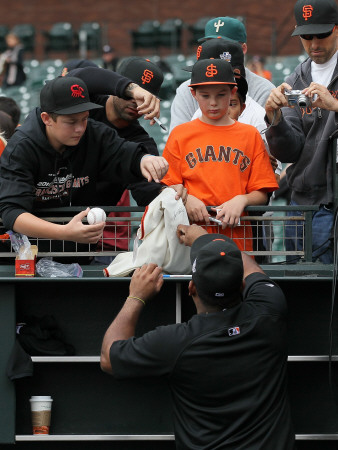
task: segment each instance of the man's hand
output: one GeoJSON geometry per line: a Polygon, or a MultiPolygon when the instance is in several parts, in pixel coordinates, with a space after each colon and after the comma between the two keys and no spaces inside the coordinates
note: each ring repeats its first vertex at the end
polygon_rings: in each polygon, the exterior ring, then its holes
{"type": "Polygon", "coordinates": [[[192,222],[204,222],[208,224],[210,224],[209,217],[209,215],[206,207],[203,202],[194,196],[190,195],[187,196],[187,200],[185,205],[189,219],[192,222]]]}
{"type": "Polygon", "coordinates": [[[286,83],[282,83],[281,85],[271,90],[270,94],[266,102],[265,107],[266,114],[270,123],[270,125],[274,119],[274,124],[278,123],[281,117],[281,113],[280,109],[283,107],[288,106],[287,100],[284,94],[286,90],[292,89],[290,85],[286,83]],[[275,113],[275,118],[273,117],[275,113]]]}
{"type": "Polygon", "coordinates": [[[190,247],[197,238],[205,234],[207,234],[207,231],[201,227],[195,224],[191,225],[185,225],[181,224],[177,226],[177,231],[176,233],[180,243],[190,247]]]}
{"type": "Polygon", "coordinates": [[[140,166],[142,174],[148,181],[154,180],[155,182],[159,182],[164,176],[168,172],[169,165],[165,158],[159,156],[149,155],[145,155],[141,160],[140,166]]]}
{"type": "Polygon", "coordinates": [[[138,297],[145,301],[145,302],[151,298],[159,292],[163,284],[162,268],[153,263],[149,263],[142,266],[142,267],[135,270],[130,282],[129,291],[129,295],[133,297],[138,297]]]}
{"type": "Polygon", "coordinates": [[[155,96],[146,90],[134,83],[130,83],[127,87],[126,91],[126,95],[130,96],[135,99],[138,106],[137,109],[140,115],[145,115],[144,118],[152,121],[149,123],[154,124],[153,117],[159,117],[160,113],[160,100],[155,96]]]}
{"type": "Polygon", "coordinates": [[[90,208],[87,209],[74,216],[72,220],[68,224],[64,225],[64,240],[74,241],[80,243],[89,243],[93,244],[97,243],[102,236],[103,230],[105,226],[105,222],[97,224],[91,225],[87,225],[82,223],[82,219],[88,215],[90,208]]]}
{"type": "Polygon", "coordinates": [[[313,106],[321,108],[327,110],[338,112],[338,100],[333,97],[326,87],[321,85],[317,83],[311,82],[310,86],[302,91],[305,95],[311,98],[316,94],[315,100],[311,102],[313,106]]]}

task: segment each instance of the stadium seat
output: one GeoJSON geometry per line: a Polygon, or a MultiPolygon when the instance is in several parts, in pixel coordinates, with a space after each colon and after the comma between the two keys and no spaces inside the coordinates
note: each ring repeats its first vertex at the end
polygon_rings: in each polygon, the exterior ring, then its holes
{"type": "Polygon", "coordinates": [[[169,66],[174,77],[175,83],[175,89],[183,82],[189,79],[191,75],[189,71],[183,70],[185,68],[193,65],[195,61],[190,58],[186,58],[183,54],[173,54],[165,56],[163,59],[169,66]]]}
{"type": "Polygon", "coordinates": [[[151,48],[157,50],[157,42],[158,31],[160,26],[160,22],[155,20],[145,20],[138,28],[137,30],[131,30],[132,43],[132,47],[134,51],[135,51],[141,48],[151,48]]]}
{"type": "Polygon", "coordinates": [[[44,49],[45,49],[45,55],[52,51],[65,51],[71,54],[74,49],[74,31],[72,25],[68,22],[58,22],[60,23],[55,23],[49,31],[42,31],[46,41],[44,49]]]}
{"type": "Polygon", "coordinates": [[[193,24],[188,26],[188,28],[191,34],[191,37],[189,41],[189,46],[193,46],[197,44],[199,39],[203,37],[204,37],[205,30],[205,26],[208,21],[214,17],[212,16],[205,16],[207,17],[202,17],[199,19],[193,24]]]}
{"type": "Polygon", "coordinates": [[[78,35],[79,47],[81,51],[81,44],[83,39],[85,50],[92,50],[96,52],[101,55],[102,47],[102,30],[100,24],[96,22],[86,22],[81,24],[78,35]]]}
{"type": "Polygon", "coordinates": [[[5,38],[9,31],[9,28],[5,25],[0,25],[0,53],[4,52],[6,50],[7,46],[5,38]]]}
{"type": "Polygon", "coordinates": [[[26,52],[27,51],[34,52],[35,48],[35,33],[36,35],[35,27],[31,24],[18,24],[13,27],[9,32],[13,33],[18,36],[26,52]]]}
{"type": "Polygon", "coordinates": [[[183,21],[178,18],[171,18],[163,22],[159,27],[157,35],[158,42],[158,46],[161,47],[171,48],[173,53],[177,52],[181,47],[181,41],[183,25],[183,21]]]}

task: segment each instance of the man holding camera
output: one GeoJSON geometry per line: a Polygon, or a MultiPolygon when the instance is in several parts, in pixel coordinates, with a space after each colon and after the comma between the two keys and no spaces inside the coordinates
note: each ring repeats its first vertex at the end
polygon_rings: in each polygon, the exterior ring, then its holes
{"type": "MultiPolygon", "coordinates": [[[[272,90],[265,106],[267,124],[271,125],[266,134],[271,153],[282,162],[292,163],[287,170],[287,179],[291,192],[291,205],[319,205],[320,209],[313,214],[312,233],[312,251],[313,261],[319,260],[327,265],[333,262],[332,230],[333,226],[333,166],[331,154],[331,138],[337,130],[335,113],[338,113],[338,66],[337,62],[338,22],[338,8],[335,0],[297,0],[294,9],[297,25],[291,35],[299,37],[309,58],[297,66],[294,72],[279,86],[272,90]]],[[[303,246],[300,222],[289,221],[286,226],[286,250],[302,250],[303,246]]],[[[289,215],[301,215],[300,211],[290,211],[289,215]]]]}

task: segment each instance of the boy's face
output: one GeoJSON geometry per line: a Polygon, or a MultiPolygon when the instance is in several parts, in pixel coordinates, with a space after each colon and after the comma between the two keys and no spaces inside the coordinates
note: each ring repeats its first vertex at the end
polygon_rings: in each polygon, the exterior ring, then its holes
{"type": "Polygon", "coordinates": [[[63,115],[57,116],[56,120],[55,122],[48,113],[43,112],[41,115],[42,119],[46,126],[46,131],[49,142],[55,150],[59,150],[66,146],[75,146],[78,144],[86,129],[89,112],[85,111],[77,114],[63,115]]]}
{"type": "Polygon", "coordinates": [[[220,119],[224,116],[228,114],[230,99],[231,94],[232,90],[236,90],[236,88],[231,89],[230,85],[220,84],[209,85],[205,85],[197,86],[194,91],[192,89],[192,94],[196,99],[199,104],[201,111],[203,116],[209,120],[215,121],[220,119]]]}
{"type": "Polygon", "coordinates": [[[239,117],[244,110],[246,106],[241,104],[241,103],[237,92],[231,94],[230,103],[228,113],[231,119],[235,120],[237,121],[239,117]]]}

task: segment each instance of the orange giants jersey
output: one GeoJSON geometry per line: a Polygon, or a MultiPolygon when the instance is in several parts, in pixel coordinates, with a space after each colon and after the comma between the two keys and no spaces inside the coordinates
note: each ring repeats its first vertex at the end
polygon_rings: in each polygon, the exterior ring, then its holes
{"type": "MultiPolygon", "coordinates": [[[[247,194],[253,191],[260,190],[271,192],[278,188],[273,170],[261,136],[255,127],[237,122],[227,126],[216,126],[207,124],[198,119],[182,124],[174,128],[169,137],[163,155],[169,163],[169,169],[162,182],[168,185],[181,183],[187,188],[188,193],[200,199],[207,206],[217,206],[231,199],[237,195],[247,194]]],[[[247,226],[241,226],[220,231],[233,238],[242,250],[251,250],[251,228],[247,226]],[[244,236],[249,242],[245,245],[244,236]]]]}

